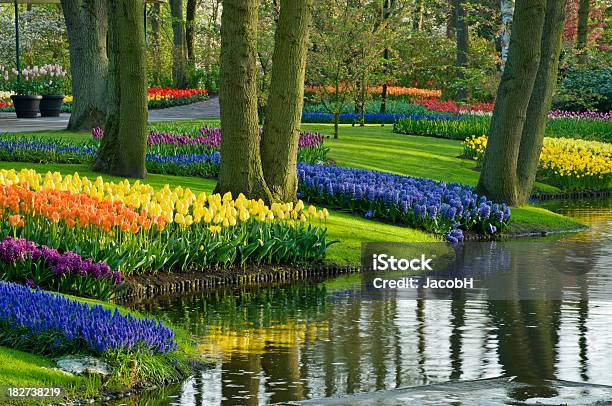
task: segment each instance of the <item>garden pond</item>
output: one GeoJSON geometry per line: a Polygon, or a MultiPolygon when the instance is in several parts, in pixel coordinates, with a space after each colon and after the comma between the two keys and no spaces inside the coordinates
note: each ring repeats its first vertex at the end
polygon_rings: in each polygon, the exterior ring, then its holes
{"type": "MultiPolygon", "coordinates": [[[[376,299],[362,293],[361,276],[356,274],[323,281],[298,282],[288,285],[254,288],[220,289],[180,297],[148,299],[130,306],[185,328],[196,337],[197,352],[207,361],[207,366],[181,384],[145,393],[138,398],[121,400],[121,404],[190,405],[229,404],[248,405],[304,401],[308,404],[504,405],[511,404],[609,404],[612,399],[612,326],[612,221],[611,198],[544,202],[542,206],[591,224],[589,231],[537,238],[532,241],[579,242],[592,248],[588,273],[563,278],[559,290],[561,300],[494,300],[490,298],[443,300],[407,300],[390,293],[376,299]]],[[[546,255],[568,258],[561,243],[558,253],[548,251],[546,255]]],[[[526,273],[533,273],[536,269],[516,267],[510,272],[526,273]]],[[[517,285],[507,285],[510,292],[517,285]]]]}

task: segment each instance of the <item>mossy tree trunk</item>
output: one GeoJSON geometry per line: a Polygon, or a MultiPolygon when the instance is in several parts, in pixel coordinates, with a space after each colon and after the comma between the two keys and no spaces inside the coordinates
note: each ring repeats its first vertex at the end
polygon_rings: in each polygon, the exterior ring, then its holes
{"type": "Polygon", "coordinates": [[[590,0],[579,0],[578,16],[577,21],[577,30],[576,49],[582,49],[586,47],[588,35],[588,22],[590,7],[590,0]]]}
{"type": "Polygon", "coordinates": [[[222,13],[219,92],[220,113],[222,134],[221,151],[222,157],[218,183],[215,190],[219,193],[231,192],[235,195],[242,193],[251,198],[261,198],[269,202],[272,196],[264,180],[261,158],[257,106],[257,68],[256,63],[258,12],[258,0],[224,0],[222,13]]]}
{"type": "Polygon", "coordinates": [[[143,0],[115,0],[109,3],[108,23],[109,67],[109,95],[108,114],[100,147],[93,168],[94,170],[118,176],[138,178],[144,178],[146,174],[145,163],[147,123],[147,99],[146,66],[143,14],[144,4],[143,0]]]}
{"type": "Polygon", "coordinates": [[[565,0],[520,0],[516,2],[508,58],[498,90],[490,129],[489,140],[477,189],[479,193],[485,194],[492,200],[504,202],[516,206],[525,204],[532,188],[543,136],[543,132],[557,73],[560,37],[563,15],[561,10],[565,0]]]}
{"type": "Polygon", "coordinates": [[[311,19],[312,0],[281,0],[279,17],[276,29],[272,68],[271,85],[261,149],[264,177],[275,201],[292,201],[296,200],[297,184],[296,167],[300,126],[304,94],[304,81],[309,27],[311,19]]]}
{"type": "Polygon", "coordinates": [[[532,93],[530,98],[520,144],[517,169],[519,188],[519,204],[526,203],[532,191],[544,137],[544,133],[553,96],[556,86],[560,54],[562,43],[561,39],[564,27],[564,14],[565,0],[547,0],[546,17],[544,24],[541,43],[541,57],[532,93]]]}
{"type": "Polygon", "coordinates": [[[72,108],[72,112],[68,125],[69,130],[84,130],[103,125],[106,116],[107,100],[107,86],[108,64],[106,39],[107,35],[107,0],[62,0],[61,4],[67,29],[72,80],[72,94],[74,98],[72,108]]]}
{"type": "Polygon", "coordinates": [[[187,75],[187,53],[186,48],[185,25],[183,11],[183,0],[170,0],[170,9],[172,20],[173,39],[172,68],[172,73],[173,83],[176,88],[186,88],[188,84],[187,75]]]}

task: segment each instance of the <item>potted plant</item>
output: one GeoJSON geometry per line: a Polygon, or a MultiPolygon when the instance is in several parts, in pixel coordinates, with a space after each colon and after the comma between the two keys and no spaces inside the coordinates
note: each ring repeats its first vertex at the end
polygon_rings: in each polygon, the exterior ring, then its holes
{"type": "Polygon", "coordinates": [[[39,69],[42,100],[40,104],[40,112],[42,117],[59,117],[64,98],[63,89],[66,72],[61,65],[44,65],[39,69]]]}
{"type": "Polygon", "coordinates": [[[14,67],[12,70],[12,77],[5,69],[4,77],[11,84],[10,89],[14,94],[10,96],[17,116],[17,118],[36,118],[38,114],[40,104],[42,97],[38,95],[39,85],[39,71],[38,67],[31,68],[27,67],[22,70],[21,75],[14,67]]]}

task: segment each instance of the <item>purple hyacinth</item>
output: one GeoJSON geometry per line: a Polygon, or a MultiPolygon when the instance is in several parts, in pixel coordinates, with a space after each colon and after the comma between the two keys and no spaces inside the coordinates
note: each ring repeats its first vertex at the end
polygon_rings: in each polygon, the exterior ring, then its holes
{"type": "Polygon", "coordinates": [[[104,263],[95,263],[90,259],[85,259],[73,252],[60,253],[55,249],[44,246],[38,247],[33,241],[28,241],[23,238],[16,239],[9,237],[0,242],[0,262],[10,265],[16,263],[30,260],[44,264],[56,277],[60,277],[65,274],[73,274],[96,279],[107,277],[117,280],[116,276],[113,277],[109,266],[104,263]]]}

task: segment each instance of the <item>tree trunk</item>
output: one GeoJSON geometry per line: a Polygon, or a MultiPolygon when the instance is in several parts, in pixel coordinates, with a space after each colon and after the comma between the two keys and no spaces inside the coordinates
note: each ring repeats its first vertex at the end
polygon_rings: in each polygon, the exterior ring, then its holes
{"type": "Polygon", "coordinates": [[[446,23],[446,37],[449,39],[454,39],[456,36],[456,31],[455,33],[456,28],[455,3],[456,0],[450,0],[450,9],[447,16],[446,23]]]}
{"type": "Polygon", "coordinates": [[[339,137],[339,117],[340,113],[336,112],[335,111],[333,115],[334,131],[334,139],[338,139],[339,137]]]}
{"type": "Polygon", "coordinates": [[[502,25],[501,30],[500,38],[501,54],[501,61],[500,70],[503,72],[504,67],[507,60],[508,54],[508,50],[510,39],[511,28],[514,9],[514,0],[501,0],[500,5],[502,25]]]}
{"type": "Polygon", "coordinates": [[[416,4],[415,5],[416,9],[414,14],[413,25],[413,31],[418,32],[420,32],[422,29],[424,13],[424,0],[416,0],[416,4]]]}
{"type": "Polygon", "coordinates": [[[360,92],[359,97],[359,111],[360,117],[359,126],[365,126],[365,105],[366,103],[368,84],[365,71],[362,76],[360,92]]]}
{"type": "MultiPolygon", "coordinates": [[[[464,77],[464,70],[467,66],[469,47],[469,30],[465,18],[466,18],[464,6],[464,0],[454,0],[455,4],[456,34],[456,58],[457,78],[461,81],[464,77]]],[[[463,100],[468,96],[465,88],[461,87],[457,91],[457,100],[463,100]]]]}
{"type": "MultiPolygon", "coordinates": [[[[156,56],[160,49],[160,3],[155,2],[152,6],[153,10],[151,14],[151,30],[152,42],[153,54],[156,56]]],[[[161,68],[161,64],[159,58],[152,58],[153,61],[155,61],[155,66],[149,67],[153,82],[155,86],[159,86],[161,81],[161,68]]]]}
{"type": "Polygon", "coordinates": [[[187,58],[190,64],[193,64],[195,57],[194,53],[195,35],[195,23],[197,4],[197,0],[187,0],[186,13],[186,46],[187,58]]]}
{"type": "Polygon", "coordinates": [[[275,201],[292,201],[296,200],[297,184],[296,166],[300,126],[304,95],[304,81],[309,27],[311,18],[312,0],[281,0],[279,16],[276,29],[274,50],[272,60],[272,68],[271,83],[261,150],[264,177],[275,201]]]}
{"type": "MultiPolygon", "coordinates": [[[[381,103],[379,112],[382,114],[385,114],[387,101],[388,85],[386,81],[382,84],[381,103]]],[[[383,22],[389,18],[393,4],[393,0],[383,0],[383,9],[382,18],[383,22]]],[[[386,46],[383,51],[384,67],[385,73],[388,73],[388,68],[389,50],[386,46]]]]}
{"type": "Polygon", "coordinates": [[[546,0],[517,0],[514,14],[513,29],[511,35],[508,58],[497,93],[491,124],[489,138],[477,191],[493,200],[515,205],[520,204],[520,188],[518,183],[517,164],[521,139],[529,102],[534,86],[540,60],[540,41],[542,37],[545,16],[546,0]]]}
{"type": "Polygon", "coordinates": [[[219,98],[222,134],[221,151],[222,157],[219,178],[215,191],[219,193],[231,192],[236,195],[242,193],[251,198],[261,198],[269,202],[272,196],[264,180],[261,158],[257,106],[257,68],[256,61],[258,14],[258,0],[223,0],[221,32],[220,76],[219,98]]]}
{"type": "Polygon", "coordinates": [[[520,144],[517,169],[519,186],[519,195],[518,204],[526,204],[533,187],[544,137],[544,132],[556,84],[557,78],[562,34],[564,27],[564,14],[565,0],[547,0],[546,17],[544,24],[541,43],[541,56],[537,74],[528,107],[520,144]]]}
{"type": "Polygon", "coordinates": [[[577,23],[577,32],[576,49],[582,49],[586,47],[588,34],[588,22],[590,7],[590,0],[579,0],[578,16],[577,23]]]}
{"type": "Polygon", "coordinates": [[[93,168],[97,171],[125,177],[144,178],[146,174],[145,163],[147,123],[147,101],[146,64],[143,14],[144,4],[143,0],[113,0],[109,5],[108,19],[109,71],[109,109],[102,140],[93,168]]]}
{"type": "Polygon", "coordinates": [[[107,27],[107,5],[106,0],[62,0],[61,4],[67,29],[68,40],[69,44],[73,102],[72,111],[68,125],[68,130],[87,130],[94,127],[103,125],[106,116],[107,102],[107,88],[108,62],[106,45],[107,27]]]}
{"type": "Polygon", "coordinates": [[[172,71],[173,83],[176,88],[186,88],[188,84],[187,77],[187,59],[185,35],[185,26],[183,16],[183,0],[170,0],[170,10],[172,19],[173,41],[173,58],[172,71]]]}

